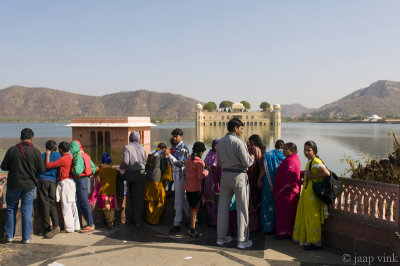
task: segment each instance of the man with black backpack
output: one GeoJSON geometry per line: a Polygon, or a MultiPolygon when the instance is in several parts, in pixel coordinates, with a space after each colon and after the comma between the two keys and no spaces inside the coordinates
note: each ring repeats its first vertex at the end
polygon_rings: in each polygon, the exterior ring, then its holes
{"type": "Polygon", "coordinates": [[[1,164],[1,170],[8,171],[6,199],[7,207],[7,215],[4,229],[6,234],[6,243],[12,243],[15,234],[16,216],[19,201],[21,198],[22,239],[22,243],[27,244],[31,242],[32,224],[32,219],[31,221],[35,192],[35,188],[37,184],[37,175],[45,172],[46,170],[43,158],[39,150],[32,145],[34,134],[32,129],[26,128],[21,131],[21,142],[14,146],[9,148],[1,164]]]}

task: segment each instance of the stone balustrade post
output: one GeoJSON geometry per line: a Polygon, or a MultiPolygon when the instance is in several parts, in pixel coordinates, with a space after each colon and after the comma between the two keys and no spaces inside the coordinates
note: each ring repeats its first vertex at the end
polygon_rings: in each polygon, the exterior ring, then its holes
{"type": "Polygon", "coordinates": [[[395,215],[394,215],[396,223],[398,229],[400,230],[400,185],[397,190],[398,190],[397,193],[397,198],[394,209],[395,209],[395,215]]]}

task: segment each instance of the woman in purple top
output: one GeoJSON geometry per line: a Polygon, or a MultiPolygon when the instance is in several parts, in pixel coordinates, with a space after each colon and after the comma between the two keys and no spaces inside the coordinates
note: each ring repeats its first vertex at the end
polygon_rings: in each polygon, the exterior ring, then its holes
{"type": "Polygon", "coordinates": [[[221,166],[217,165],[216,156],[216,151],[219,139],[214,139],[212,142],[212,149],[208,153],[204,161],[206,166],[210,170],[209,174],[205,179],[203,194],[204,199],[204,203],[208,212],[210,219],[210,226],[216,226],[217,224],[218,202],[218,198],[220,190],[221,170],[221,166]]]}

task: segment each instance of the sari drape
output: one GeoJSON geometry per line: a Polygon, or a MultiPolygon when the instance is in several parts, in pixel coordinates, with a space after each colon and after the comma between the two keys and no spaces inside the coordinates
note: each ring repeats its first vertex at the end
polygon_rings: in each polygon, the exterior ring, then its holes
{"type": "Polygon", "coordinates": [[[216,155],[216,151],[212,149],[208,153],[204,161],[206,166],[210,169],[209,174],[205,179],[204,184],[203,194],[204,200],[204,204],[206,208],[210,218],[210,226],[217,226],[218,202],[218,197],[220,190],[221,171],[221,167],[217,166],[216,155]]]}
{"type": "Polygon", "coordinates": [[[258,185],[258,178],[260,171],[263,166],[263,159],[261,151],[259,147],[255,146],[251,146],[249,149],[249,154],[254,156],[254,161],[253,165],[251,165],[247,171],[249,183],[250,192],[249,197],[249,226],[250,232],[258,231],[260,228],[260,218],[261,196],[261,191],[258,185]]]}
{"type": "Polygon", "coordinates": [[[264,166],[266,174],[263,179],[263,186],[261,196],[262,196],[260,217],[261,215],[261,230],[264,232],[270,233],[275,231],[275,224],[274,203],[273,188],[276,172],[280,164],[285,158],[282,150],[275,150],[270,151],[265,154],[264,161],[264,166]]]}
{"type": "MultiPolygon", "coordinates": [[[[293,233],[293,241],[298,242],[301,246],[313,244],[319,246],[321,245],[321,227],[328,215],[327,207],[314,193],[311,180],[307,181],[305,177],[297,209],[295,223],[293,233]]],[[[312,166],[311,170],[312,174],[317,174],[319,166],[323,165],[322,161],[315,157],[312,162],[312,166]]],[[[323,178],[314,179],[314,182],[319,182],[323,181],[323,178]]],[[[306,164],[306,170],[308,170],[310,161],[306,164]]]]}
{"type": "Polygon", "coordinates": [[[274,198],[274,203],[276,236],[279,238],[291,238],[292,236],[298,202],[299,201],[300,185],[300,179],[301,163],[297,154],[290,154],[279,166],[275,178],[275,182],[273,190],[274,198]]]}

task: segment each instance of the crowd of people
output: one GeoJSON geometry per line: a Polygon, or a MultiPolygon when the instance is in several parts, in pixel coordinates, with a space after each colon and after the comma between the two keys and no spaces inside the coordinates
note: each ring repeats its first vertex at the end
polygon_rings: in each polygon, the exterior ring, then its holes
{"type": "Polygon", "coordinates": [[[43,221],[43,230],[42,235],[46,238],[51,238],[60,232],[56,201],[60,202],[64,224],[64,232],[92,232],[95,228],[91,211],[96,208],[103,211],[108,228],[114,227],[115,212],[122,209],[122,201],[127,189],[132,197],[132,214],[131,221],[139,227],[146,221],[150,225],[158,224],[165,208],[167,197],[173,186],[175,216],[169,234],[178,234],[181,230],[183,216],[186,216],[189,227],[187,233],[189,237],[198,238],[203,236],[196,228],[199,209],[203,206],[208,214],[209,225],[217,228],[217,244],[222,245],[232,241],[232,236],[236,236],[238,248],[244,249],[253,246],[249,236],[251,232],[274,234],[276,239],[291,239],[310,251],[321,247],[321,227],[328,214],[326,205],[313,193],[312,183],[321,181],[330,174],[317,154],[317,144],[308,140],[304,145],[304,155],[309,161],[302,172],[296,144],[277,139],[274,150],[267,151],[259,134],[250,136],[246,142],[241,138],[244,124],[241,120],[234,118],[229,121],[227,126],[228,132],[223,138],[212,140],[212,148],[205,155],[206,147],[203,142],[195,142],[191,150],[183,141],[183,131],[178,127],[171,132],[171,149],[164,143],[159,143],[156,150],[146,156],[145,148],[139,143],[140,137],[138,132],[131,132],[128,145],[124,148],[122,164],[114,168],[109,153],[103,153],[101,166],[96,168],[89,155],[85,153],[79,141],[62,142],[57,145],[52,139],[46,142],[46,151],[42,155],[32,143],[34,135],[33,130],[25,128],[21,132],[21,142],[8,150],[1,164],[1,169],[8,172],[6,197],[7,215],[5,226],[6,242],[10,244],[14,240],[17,207],[21,199],[22,243],[31,242],[32,224],[31,220],[33,203],[36,187],[40,214],[43,221]],[[95,176],[90,195],[89,193],[89,176],[95,176]],[[83,228],[78,215],[81,214],[87,223],[83,228]]]}

